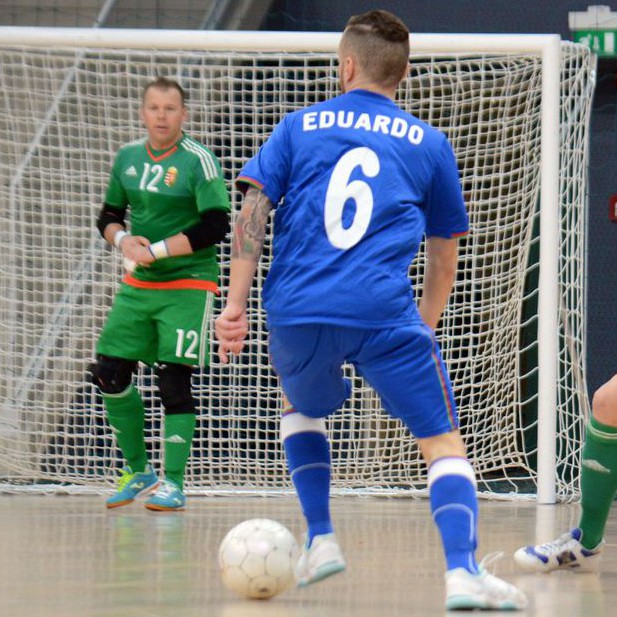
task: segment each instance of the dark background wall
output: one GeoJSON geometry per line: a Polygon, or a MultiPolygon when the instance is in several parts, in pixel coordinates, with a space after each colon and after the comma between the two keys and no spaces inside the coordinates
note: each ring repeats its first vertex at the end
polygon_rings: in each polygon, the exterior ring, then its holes
{"type": "MultiPolygon", "coordinates": [[[[337,31],[343,28],[349,16],[377,8],[392,10],[404,20],[412,32],[477,33],[558,33],[564,38],[569,39],[568,13],[572,11],[587,11],[588,2],[561,0],[424,0],[407,0],[374,2],[370,0],[275,0],[261,29],[280,30],[337,31]]],[[[587,306],[588,340],[587,374],[591,393],[617,371],[617,328],[613,322],[613,311],[617,311],[617,224],[608,220],[609,195],[617,193],[617,113],[616,60],[602,60],[598,67],[598,84],[592,114],[590,181],[588,296],[587,306]]],[[[610,3],[603,0],[597,2],[617,11],[617,2],[610,3]]]]}
{"type": "MultiPolygon", "coordinates": [[[[404,20],[412,32],[501,32],[546,33],[560,33],[564,37],[568,35],[568,11],[587,11],[587,5],[595,2],[559,0],[454,0],[327,0],[274,0],[268,17],[261,29],[317,31],[342,29],[349,16],[378,8],[392,11],[404,20]]],[[[598,0],[597,4],[610,5],[605,0],[598,0]]]]}

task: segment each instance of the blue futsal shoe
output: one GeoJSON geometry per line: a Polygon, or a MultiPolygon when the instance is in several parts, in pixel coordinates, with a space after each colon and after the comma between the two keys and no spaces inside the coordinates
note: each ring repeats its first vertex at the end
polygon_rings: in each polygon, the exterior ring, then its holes
{"type": "Polygon", "coordinates": [[[603,542],[593,549],[586,549],[581,543],[582,532],[579,528],[575,528],[551,542],[523,547],[517,550],[514,555],[514,559],[518,566],[524,570],[531,572],[550,572],[556,570],[571,570],[581,572],[594,572],[598,570],[603,542]]]}
{"type": "Polygon", "coordinates": [[[159,483],[158,477],[150,465],[147,465],[143,472],[133,472],[131,468],[127,466],[122,470],[121,475],[117,482],[117,492],[106,500],[106,508],[114,508],[127,505],[133,502],[136,497],[147,493],[157,487],[159,483]]]}
{"type": "Polygon", "coordinates": [[[184,510],[186,502],[185,496],[176,483],[169,479],[165,479],[158,488],[145,502],[145,507],[151,510],[160,511],[173,511],[184,510]]]}

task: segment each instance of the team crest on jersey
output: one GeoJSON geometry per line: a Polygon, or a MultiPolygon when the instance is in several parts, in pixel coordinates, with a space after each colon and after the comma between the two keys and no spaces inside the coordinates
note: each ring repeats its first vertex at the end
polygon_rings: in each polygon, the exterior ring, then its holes
{"type": "Polygon", "coordinates": [[[131,165],[125,172],[126,175],[129,176],[133,177],[137,176],[137,172],[134,166],[131,165]]]}
{"type": "Polygon", "coordinates": [[[171,187],[176,183],[178,173],[178,169],[172,166],[167,171],[165,175],[164,182],[166,186],[171,187]]]}

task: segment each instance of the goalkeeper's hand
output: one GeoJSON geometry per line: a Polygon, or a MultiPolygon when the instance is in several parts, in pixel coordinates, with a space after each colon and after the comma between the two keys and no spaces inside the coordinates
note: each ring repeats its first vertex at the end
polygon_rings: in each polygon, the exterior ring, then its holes
{"type": "Polygon", "coordinates": [[[122,241],[121,245],[121,249],[123,256],[123,263],[127,272],[132,272],[137,265],[148,267],[155,259],[147,247],[151,244],[148,239],[142,236],[134,236],[130,235],[125,237],[122,241]]]}

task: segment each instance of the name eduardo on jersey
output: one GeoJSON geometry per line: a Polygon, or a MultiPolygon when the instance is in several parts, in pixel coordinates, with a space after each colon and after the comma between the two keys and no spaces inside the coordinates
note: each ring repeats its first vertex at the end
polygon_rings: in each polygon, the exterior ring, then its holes
{"type": "Polygon", "coordinates": [[[373,116],[365,112],[359,113],[348,110],[323,110],[305,113],[302,119],[302,128],[304,132],[336,127],[342,129],[362,130],[387,135],[398,138],[407,138],[411,144],[418,145],[422,142],[424,135],[423,127],[409,123],[405,118],[388,116],[379,114],[373,116]]]}

